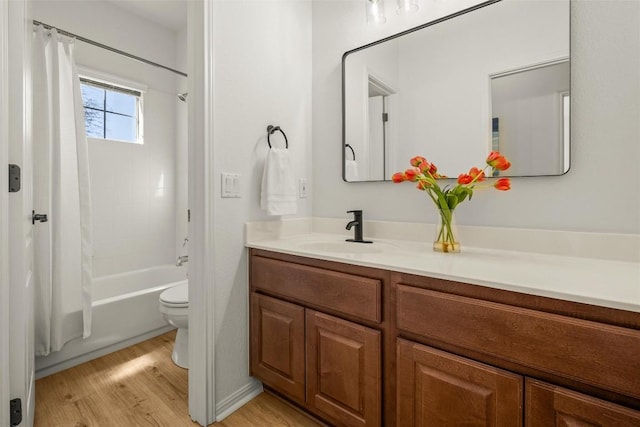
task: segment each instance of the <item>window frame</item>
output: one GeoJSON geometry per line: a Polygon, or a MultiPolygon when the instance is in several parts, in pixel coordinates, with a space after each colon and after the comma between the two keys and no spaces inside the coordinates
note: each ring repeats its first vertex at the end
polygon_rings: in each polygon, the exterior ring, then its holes
{"type": "MultiPolygon", "coordinates": [[[[129,80],[116,76],[90,69],[79,66],[78,73],[81,84],[86,84],[107,90],[136,96],[137,100],[136,123],[137,121],[137,139],[132,141],[107,138],[102,138],[87,135],[85,129],[85,135],[88,140],[97,141],[116,142],[141,145],[144,145],[144,94],[147,90],[147,86],[141,83],[129,80]]],[[[98,109],[97,111],[115,113],[105,110],[98,109]]],[[[83,112],[85,108],[83,98],[83,112]]]]}

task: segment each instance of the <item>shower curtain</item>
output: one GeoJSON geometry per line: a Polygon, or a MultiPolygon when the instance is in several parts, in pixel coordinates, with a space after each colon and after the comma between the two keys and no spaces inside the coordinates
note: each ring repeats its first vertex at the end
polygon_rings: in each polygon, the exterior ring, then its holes
{"type": "Polygon", "coordinates": [[[87,143],[85,134],[84,115],[79,79],[73,57],[73,40],[59,35],[54,29],[48,31],[39,26],[34,33],[32,70],[33,86],[33,187],[34,209],[36,213],[48,213],[48,222],[36,223],[33,228],[34,256],[35,354],[42,356],[61,349],[66,342],[77,337],[89,337],[91,330],[91,289],[92,267],[90,192],[87,143]]]}

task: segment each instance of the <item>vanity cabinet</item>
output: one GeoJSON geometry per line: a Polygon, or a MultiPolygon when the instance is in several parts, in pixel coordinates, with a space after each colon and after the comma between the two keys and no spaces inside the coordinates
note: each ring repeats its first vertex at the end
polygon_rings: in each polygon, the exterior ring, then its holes
{"type": "Polygon", "coordinates": [[[382,339],[381,280],[265,257],[251,257],[251,335],[250,366],[251,374],[263,381],[265,385],[287,397],[324,420],[339,426],[382,426],[382,339]]]}
{"type": "Polygon", "coordinates": [[[338,425],[353,426],[380,426],[380,411],[381,391],[380,332],[345,320],[254,292],[251,297],[251,335],[252,339],[251,358],[251,373],[270,386],[297,402],[303,404],[325,417],[336,421],[338,425]]]}
{"type": "Polygon", "coordinates": [[[553,426],[590,427],[640,426],[640,314],[521,294],[437,279],[396,273],[392,281],[395,291],[398,340],[397,378],[398,426],[512,426],[543,427],[553,426]]]}
{"type": "Polygon", "coordinates": [[[599,426],[622,427],[640,427],[640,412],[580,393],[483,364],[426,346],[405,340],[398,339],[398,425],[419,427],[436,426],[479,426],[514,427],[523,425],[523,413],[525,427],[588,427],[599,426]]]}
{"type": "Polygon", "coordinates": [[[640,313],[625,311],[434,278],[252,249],[250,259],[251,315],[251,374],[307,411],[335,426],[436,427],[458,426],[531,427],[563,426],[580,427],[640,427],[640,313]]]}

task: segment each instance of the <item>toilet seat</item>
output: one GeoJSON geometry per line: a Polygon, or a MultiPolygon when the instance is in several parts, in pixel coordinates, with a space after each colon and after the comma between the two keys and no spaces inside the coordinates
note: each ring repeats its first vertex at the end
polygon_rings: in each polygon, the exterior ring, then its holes
{"type": "Polygon", "coordinates": [[[166,305],[164,306],[179,308],[184,307],[188,307],[188,284],[187,283],[175,286],[174,286],[165,290],[161,293],[159,297],[161,304],[166,305]]]}

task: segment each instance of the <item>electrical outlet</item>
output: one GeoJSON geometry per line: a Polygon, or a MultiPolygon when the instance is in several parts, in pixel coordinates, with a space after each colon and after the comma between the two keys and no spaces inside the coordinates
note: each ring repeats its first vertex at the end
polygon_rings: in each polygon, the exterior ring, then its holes
{"type": "Polygon", "coordinates": [[[308,194],[308,186],[307,181],[305,178],[301,178],[300,180],[299,178],[299,198],[307,198],[308,194]]]}

